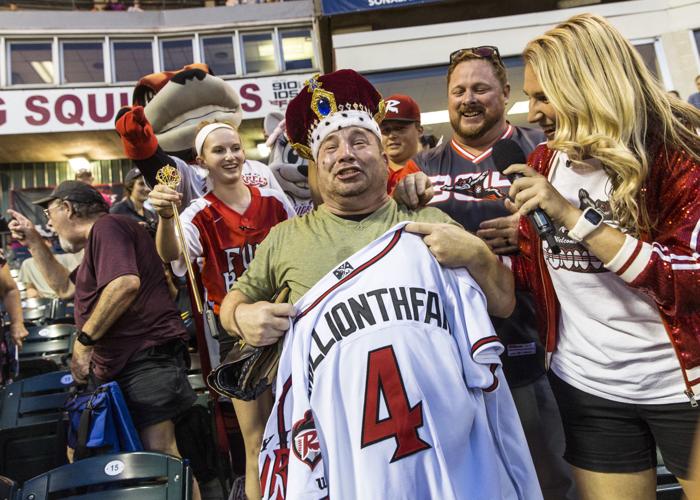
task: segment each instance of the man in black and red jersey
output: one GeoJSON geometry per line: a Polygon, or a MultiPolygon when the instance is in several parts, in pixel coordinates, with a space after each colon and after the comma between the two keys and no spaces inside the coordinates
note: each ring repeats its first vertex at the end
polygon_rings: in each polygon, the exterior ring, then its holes
{"type": "MultiPolygon", "coordinates": [[[[454,134],[451,140],[417,155],[413,160],[431,180],[435,194],[427,205],[440,208],[471,232],[482,238],[496,254],[505,255],[518,251],[517,238],[518,215],[512,215],[503,205],[511,182],[497,170],[491,155],[493,145],[499,140],[507,138],[515,141],[527,155],[546,138],[542,131],[514,126],[507,121],[505,112],[510,90],[505,68],[496,47],[483,46],[458,50],[451,55],[447,75],[448,111],[454,134]]],[[[517,292],[517,305],[512,315],[505,319],[492,318],[497,333],[507,348],[502,356],[505,372],[526,434],[545,499],[560,499],[571,498],[573,488],[566,463],[562,459],[564,448],[564,437],[559,415],[544,369],[544,351],[537,337],[534,321],[535,315],[530,294],[517,292]]],[[[407,189],[402,184],[421,183],[409,177],[399,183],[397,190],[407,189]]]]}

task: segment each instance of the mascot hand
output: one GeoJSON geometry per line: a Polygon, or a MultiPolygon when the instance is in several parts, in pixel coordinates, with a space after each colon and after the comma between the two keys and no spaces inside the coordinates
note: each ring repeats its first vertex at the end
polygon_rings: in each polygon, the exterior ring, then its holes
{"type": "Polygon", "coordinates": [[[158,141],[151,125],[148,121],[146,117],[142,106],[135,106],[131,108],[122,108],[117,115],[115,126],[117,131],[121,138],[125,153],[131,160],[143,160],[151,157],[156,153],[158,146],[158,141]]]}

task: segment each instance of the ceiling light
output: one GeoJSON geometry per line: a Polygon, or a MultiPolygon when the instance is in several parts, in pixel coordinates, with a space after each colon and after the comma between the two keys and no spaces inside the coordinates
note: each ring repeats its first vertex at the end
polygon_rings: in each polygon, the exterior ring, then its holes
{"type": "Polygon", "coordinates": [[[73,157],[68,159],[69,164],[74,172],[78,172],[82,170],[92,170],[90,162],[84,157],[80,156],[81,157],[73,157]]]}
{"type": "Polygon", "coordinates": [[[441,110],[439,111],[427,112],[421,113],[421,126],[445,123],[449,123],[449,115],[448,110],[441,110]]]}
{"type": "Polygon", "coordinates": [[[51,61],[31,61],[31,65],[34,70],[45,83],[53,83],[53,65],[51,61]]]}
{"type": "Polygon", "coordinates": [[[512,107],[508,110],[507,115],[511,115],[524,114],[528,113],[529,109],[529,102],[526,100],[522,101],[518,101],[514,103],[512,107]]]}
{"type": "Polygon", "coordinates": [[[296,61],[310,59],[313,57],[313,52],[312,45],[309,38],[297,37],[291,38],[283,39],[283,50],[285,61],[296,61]]]}
{"type": "Polygon", "coordinates": [[[262,41],[257,46],[258,55],[259,59],[263,59],[272,58],[274,55],[274,49],[273,45],[271,41],[262,41]]]}

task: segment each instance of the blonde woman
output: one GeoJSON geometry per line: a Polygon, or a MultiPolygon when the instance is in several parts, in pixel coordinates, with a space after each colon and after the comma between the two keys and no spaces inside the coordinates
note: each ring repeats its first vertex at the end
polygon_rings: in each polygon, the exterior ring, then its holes
{"type": "MultiPolygon", "coordinates": [[[[257,245],[262,242],[274,225],[295,215],[293,208],[280,191],[246,185],[241,175],[246,158],[239,134],[234,124],[226,122],[205,122],[199,124],[195,142],[196,158],[199,166],[205,170],[210,191],[202,197],[194,199],[182,213],[181,218],[190,257],[199,263],[207,300],[218,319],[221,302],[232,285],[244,272],[253,258],[257,245]]],[[[244,441],[246,452],[245,494],[251,500],[261,497],[258,475],[258,459],[264,426],[273,402],[269,390],[253,401],[232,400],[244,441]]],[[[175,273],[183,277],[186,272],[186,264],[176,236],[171,202],[179,204],[183,195],[161,184],[157,184],[149,197],[160,218],[156,235],[156,244],[159,254],[164,261],[171,262],[175,273]]],[[[236,339],[226,334],[223,328],[219,328],[220,359],[223,360],[233,347],[236,339]]]]}
{"type": "Polygon", "coordinates": [[[668,467],[688,489],[688,462],[699,413],[695,396],[700,379],[700,255],[697,250],[700,230],[700,142],[693,130],[700,125],[700,114],[689,105],[669,97],[650,74],[633,46],[602,17],[586,14],[573,17],[529,43],[524,51],[525,67],[524,89],[530,100],[529,120],[540,125],[549,139],[531,154],[528,165],[511,165],[505,174],[522,174],[510,187],[511,209],[525,216],[537,207],[548,213],[556,227],[561,254],[553,254],[527,223],[521,224],[521,256],[509,259],[518,284],[532,290],[536,298],[541,332],[546,341],[552,386],[561,411],[566,437],[566,460],[572,465],[581,499],[655,499],[656,446],[668,467]]]}

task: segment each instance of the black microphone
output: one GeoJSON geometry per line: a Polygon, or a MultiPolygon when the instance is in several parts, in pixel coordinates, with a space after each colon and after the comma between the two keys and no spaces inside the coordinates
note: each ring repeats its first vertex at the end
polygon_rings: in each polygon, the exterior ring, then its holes
{"type": "MultiPolygon", "coordinates": [[[[502,173],[512,164],[526,164],[526,157],[521,147],[514,141],[510,139],[502,139],[495,143],[492,149],[492,156],[495,164],[499,172],[502,173]]],[[[541,208],[537,208],[528,215],[528,216],[535,226],[540,237],[547,241],[550,250],[555,254],[560,254],[560,249],[554,237],[556,230],[549,216],[541,208]]],[[[521,174],[508,175],[509,180],[512,182],[523,175],[521,174]]]]}

